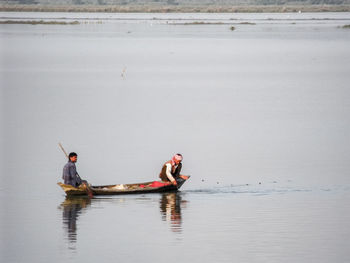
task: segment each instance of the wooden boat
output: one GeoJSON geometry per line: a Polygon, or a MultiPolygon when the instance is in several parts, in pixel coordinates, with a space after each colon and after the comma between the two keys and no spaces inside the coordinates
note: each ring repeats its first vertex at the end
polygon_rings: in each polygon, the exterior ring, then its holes
{"type": "Polygon", "coordinates": [[[177,179],[177,187],[169,183],[167,184],[161,182],[155,181],[142,183],[128,184],[103,185],[99,186],[94,186],[90,185],[87,190],[87,187],[82,185],[76,188],[70,185],[67,185],[59,182],[58,185],[63,189],[67,196],[76,196],[87,195],[89,190],[94,195],[110,195],[131,194],[156,193],[167,192],[178,191],[183,184],[188,180],[190,176],[182,176],[177,179]]]}

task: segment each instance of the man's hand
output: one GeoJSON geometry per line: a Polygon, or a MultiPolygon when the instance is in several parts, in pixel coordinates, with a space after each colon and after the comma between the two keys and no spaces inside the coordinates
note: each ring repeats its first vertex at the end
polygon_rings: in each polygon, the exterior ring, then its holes
{"type": "Polygon", "coordinates": [[[177,184],[176,180],[175,180],[171,183],[176,186],[177,184]]]}

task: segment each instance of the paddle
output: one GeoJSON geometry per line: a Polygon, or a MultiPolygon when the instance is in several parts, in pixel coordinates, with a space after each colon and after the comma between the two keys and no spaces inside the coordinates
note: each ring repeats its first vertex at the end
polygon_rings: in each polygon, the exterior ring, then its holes
{"type": "MultiPolygon", "coordinates": [[[[89,186],[86,182],[82,182],[82,183],[84,186],[89,197],[91,198],[93,197],[93,193],[89,186]]],[[[67,153],[61,144],[62,143],[59,143],[58,142],[59,146],[69,161],[69,157],[67,153]]],[[[81,181],[82,181],[82,180],[79,174],[77,172],[77,175],[81,181]]]]}

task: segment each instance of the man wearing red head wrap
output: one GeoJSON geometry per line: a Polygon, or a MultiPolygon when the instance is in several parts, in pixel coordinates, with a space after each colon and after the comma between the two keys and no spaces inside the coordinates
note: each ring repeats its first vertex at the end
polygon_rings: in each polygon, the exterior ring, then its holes
{"type": "Polygon", "coordinates": [[[159,176],[163,182],[168,182],[170,181],[173,185],[177,185],[176,179],[179,177],[180,177],[180,172],[182,167],[182,163],[181,163],[183,158],[181,154],[178,153],[173,156],[171,160],[167,161],[163,166],[159,176]]]}

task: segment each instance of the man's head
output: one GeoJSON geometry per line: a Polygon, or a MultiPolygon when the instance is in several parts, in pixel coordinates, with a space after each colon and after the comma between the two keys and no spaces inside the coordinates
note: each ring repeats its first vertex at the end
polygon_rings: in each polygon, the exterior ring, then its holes
{"type": "Polygon", "coordinates": [[[69,155],[69,160],[74,163],[77,162],[77,154],[75,152],[71,152],[69,155]]]}
{"type": "Polygon", "coordinates": [[[182,159],[183,159],[182,155],[179,153],[178,153],[174,155],[172,159],[175,163],[177,166],[180,162],[181,164],[182,159]]]}

